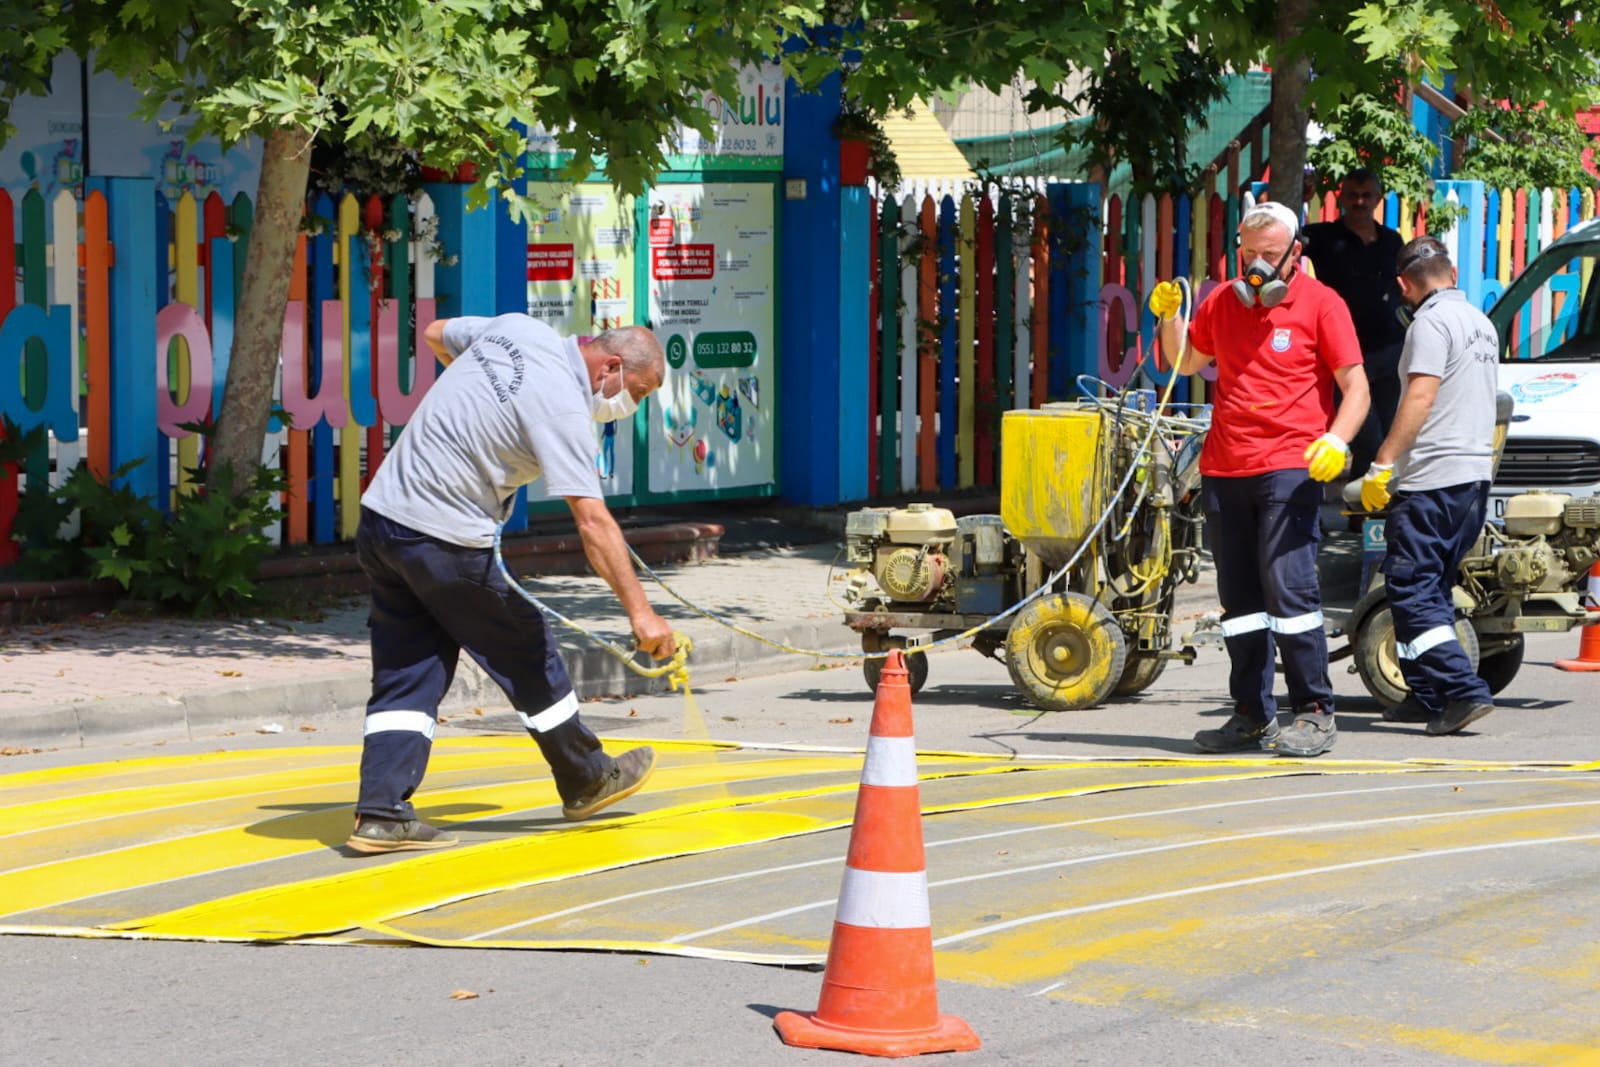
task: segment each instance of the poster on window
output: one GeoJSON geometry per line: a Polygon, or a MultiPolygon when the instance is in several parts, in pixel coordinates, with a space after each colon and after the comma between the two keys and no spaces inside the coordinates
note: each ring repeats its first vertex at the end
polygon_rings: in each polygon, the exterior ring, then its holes
{"type": "Polygon", "coordinates": [[[773,187],[766,183],[709,183],[658,186],[649,192],[647,241],[649,317],[668,357],[666,379],[650,406],[648,488],[655,493],[723,489],[767,484],[775,481],[773,405],[774,401],[775,263],[773,187]]]}
{"type": "MultiPolygon", "coordinates": [[[[527,314],[549,324],[560,334],[585,340],[612,328],[635,324],[634,301],[635,228],[633,198],[619,195],[608,183],[575,184],[530,182],[528,194],[539,206],[528,222],[526,272],[527,314]]],[[[608,496],[633,492],[633,419],[596,426],[596,464],[603,490],[608,496]]]]}

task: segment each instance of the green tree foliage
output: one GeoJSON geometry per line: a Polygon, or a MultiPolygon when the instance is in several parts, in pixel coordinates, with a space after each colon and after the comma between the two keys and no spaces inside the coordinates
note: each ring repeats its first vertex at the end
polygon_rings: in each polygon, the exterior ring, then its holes
{"type": "Polygon", "coordinates": [[[1480,180],[1494,187],[1515,188],[1527,186],[1566,189],[1600,184],[1582,165],[1582,153],[1591,142],[1571,116],[1551,108],[1501,107],[1477,107],[1453,125],[1451,134],[1470,139],[1457,172],[1458,177],[1480,180]],[[1489,136],[1490,130],[1500,137],[1489,136]]]}

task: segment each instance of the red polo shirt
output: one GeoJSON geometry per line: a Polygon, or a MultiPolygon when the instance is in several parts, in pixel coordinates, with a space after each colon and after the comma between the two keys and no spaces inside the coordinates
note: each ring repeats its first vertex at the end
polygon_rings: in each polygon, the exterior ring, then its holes
{"type": "Polygon", "coordinates": [[[1284,301],[1272,308],[1244,307],[1228,284],[1216,287],[1197,308],[1189,331],[1192,346],[1216,358],[1217,372],[1212,423],[1199,463],[1202,475],[1245,476],[1305,466],[1305,447],[1326,431],[1333,415],[1334,369],[1362,363],[1362,355],[1350,314],[1342,299],[1331,288],[1296,270],[1284,301]]]}

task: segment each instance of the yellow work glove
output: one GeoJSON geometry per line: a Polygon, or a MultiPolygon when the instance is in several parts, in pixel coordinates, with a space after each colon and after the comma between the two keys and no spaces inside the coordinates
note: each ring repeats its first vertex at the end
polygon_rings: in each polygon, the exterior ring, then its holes
{"type": "Polygon", "coordinates": [[[1314,480],[1327,483],[1344,471],[1349,459],[1349,448],[1342,439],[1331,433],[1326,433],[1310,444],[1304,453],[1302,458],[1307,461],[1309,474],[1314,480]]]}
{"type": "Polygon", "coordinates": [[[1172,317],[1180,310],[1182,303],[1182,291],[1174,281],[1165,281],[1157,284],[1152,291],[1148,300],[1148,306],[1151,312],[1161,319],[1172,317]]]}
{"type": "Polygon", "coordinates": [[[1390,492],[1388,486],[1393,474],[1393,464],[1382,464],[1374,462],[1369,467],[1363,479],[1361,487],[1361,498],[1364,509],[1370,512],[1383,510],[1390,501],[1390,492]]]}

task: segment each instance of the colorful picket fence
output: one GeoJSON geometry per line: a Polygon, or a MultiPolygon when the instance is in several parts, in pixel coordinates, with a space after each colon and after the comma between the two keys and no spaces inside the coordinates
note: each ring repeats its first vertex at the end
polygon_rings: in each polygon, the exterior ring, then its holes
{"type": "MultiPolygon", "coordinates": [[[[101,479],[121,472],[124,483],[165,508],[177,493],[191,492],[204,461],[198,428],[216,419],[233,342],[236,302],[254,209],[242,195],[228,205],[214,194],[201,203],[188,194],[170,206],[146,184],[130,188],[112,179],[108,189],[90,189],[81,205],[64,191],[47,207],[35,190],[16,205],[0,190],[0,270],[9,269],[18,284],[0,289],[0,409],[26,431],[43,424],[51,431],[50,451],[27,457],[27,470],[46,471],[57,485],[82,461],[101,479]]],[[[268,532],[286,543],[329,542],[354,536],[360,491],[382,457],[394,428],[405,422],[432,380],[436,365],[419,338],[435,316],[434,206],[430,198],[336,202],[324,195],[308,206],[312,232],[299,238],[288,303],[277,402],[285,419],[273,416],[262,459],[288,475],[281,527],[268,532]]],[[[10,532],[21,481],[14,467],[0,474],[0,535],[10,532]]],[[[16,543],[0,536],[0,566],[15,558],[16,543]]]]}
{"type": "MultiPolygon", "coordinates": [[[[869,234],[871,311],[859,351],[841,352],[839,387],[866,397],[864,477],[844,492],[845,499],[872,499],[994,486],[999,475],[999,424],[1003,411],[1115,388],[1165,386],[1150,357],[1155,325],[1143,301],[1155,280],[1186,274],[1201,297],[1233,274],[1232,234],[1249,197],[1102,199],[1093,185],[1021,184],[984,191],[934,188],[874,202],[869,234]]],[[[101,178],[84,198],[0,195],[0,265],[16,282],[0,288],[0,410],[26,431],[41,425],[52,431],[49,451],[25,462],[58,484],[80,463],[168,507],[206,460],[192,427],[215,418],[233,344],[235,308],[253,210],[247,199],[160,202],[148,181],[101,178]]],[[[262,456],[289,477],[277,537],[287,544],[347,541],[356,527],[359,493],[436,373],[420,334],[438,314],[493,314],[525,307],[525,231],[487,212],[467,212],[462,187],[430,186],[431,198],[378,202],[319,198],[307,210],[319,223],[300,239],[287,307],[278,400],[289,424],[274,420],[262,456]]],[[[1440,187],[1462,210],[1462,220],[1445,234],[1469,297],[1487,307],[1537,252],[1596,210],[1594,190],[1492,190],[1461,181],[1440,187]]],[[[1590,278],[1558,278],[1514,327],[1526,336],[1573,312],[1590,278]]],[[[0,471],[0,566],[11,561],[20,480],[14,465],[0,471]]],[[[1427,213],[1389,198],[1384,218],[1404,235],[1427,232],[1427,213]]],[[[1179,401],[1205,401],[1209,371],[1174,386],[1179,401]]],[[[526,526],[526,506],[519,501],[510,529],[526,526]]],[[[815,413],[788,409],[785,419],[807,421],[815,413]]],[[[1336,218],[1331,199],[1313,213],[1336,218]]]]}
{"type": "MultiPolygon", "coordinates": [[[[1164,388],[1168,381],[1151,360],[1156,325],[1143,300],[1156,281],[1186,275],[1200,298],[1237,273],[1233,239],[1241,213],[1254,201],[1252,196],[1147,197],[1136,200],[1061,195],[1084,187],[1054,184],[993,189],[928,188],[901,198],[880,198],[875,205],[873,307],[862,387],[869,397],[868,497],[878,498],[992,487],[998,476],[999,419],[1004,410],[1130,387],[1164,388]],[[1062,319],[1081,316],[1092,308],[1092,330],[1063,328],[1062,319]],[[1094,205],[1088,221],[1070,205],[1094,205]]],[[[1475,182],[1446,182],[1440,192],[1463,212],[1459,222],[1443,234],[1470,298],[1487,308],[1536,252],[1596,211],[1594,190],[1489,190],[1475,182]]],[[[1390,193],[1383,207],[1383,221],[1407,239],[1428,232],[1428,206],[1407,203],[1390,193]]],[[[1204,403],[1214,368],[1174,386],[1175,401],[1204,403]]],[[[1337,204],[1331,195],[1309,206],[1304,215],[1327,222],[1338,218],[1337,204]]],[[[1544,303],[1544,325],[1560,310],[1564,293],[1544,303]]]]}

